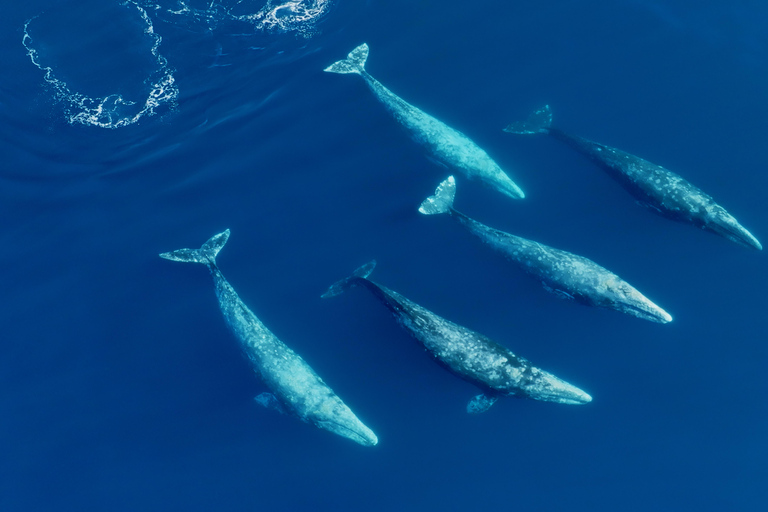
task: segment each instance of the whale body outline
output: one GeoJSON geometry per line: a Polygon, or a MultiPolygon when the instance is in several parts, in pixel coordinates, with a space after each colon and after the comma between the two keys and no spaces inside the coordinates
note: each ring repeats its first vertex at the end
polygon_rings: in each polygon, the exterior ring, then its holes
{"type": "Polygon", "coordinates": [[[199,263],[207,266],[213,278],[220,307],[227,325],[238,340],[256,372],[271,392],[255,396],[255,401],[264,406],[298,418],[305,422],[350,439],[364,446],[375,446],[378,442],[376,435],[356,417],[352,411],[305,361],[271,332],[244,303],[216,265],[215,257],[228,240],[230,233],[228,229],[210,238],[200,249],[183,249],[160,254],[162,258],[173,261],[199,263]]]}
{"type": "Polygon", "coordinates": [[[456,210],[453,206],[456,188],[455,177],[450,176],[437,187],[435,194],[424,200],[419,208],[419,212],[426,215],[448,214],[469,232],[519,266],[523,271],[539,280],[545,289],[563,298],[572,299],[581,304],[615,310],[640,318],[660,323],[667,323],[673,321],[670,315],[617,275],[587,258],[487,226],[456,210]]]}
{"type": "Polygon", "coordinates": [[[531,114],[527,120],[510,123],[503,131],[515,134],[548,134],[586,156],[604,170],[637,200],[638,204],[668,219],[690,224],[723,237],[745,247],[762,250],[762,244],[728,212],[709,195],[677,174],[661,166],[624,151],[580,137],[571,135],[551,126],[552,116],[550,105],[546,105],[531,114]]]}
{"type": "Polygon", "coordinates": [[[523,199],[525,195],[521,188],[512,180],[490,156],[467,136],[405,101],[387,88],[365,70],[365,65],[369,52],[368,44],[363,43],[348,54],[347,58],[334,63],[323,70],[327,72],[342,74],[359,74],[379,101],[386,107],[399,123],[407,129],[415,141],[428,149],[438,163],[461,173],[470,179],[477,179],[492,188],[514,199],[523,199]]]}
{"type": "Polygon", "coordinates": [[[420,343],[436,362],[455,375],[481,389],[483,393],[472,398],[467,406],[467,413],[474,414],[485,412],[503,395],[571,405],[585,404],[593,400],[589,394],[550,373],[535,366],[526,359],[515,354],[504,346],[479,333],[445,319],[394,291],[368,279],[377,262],[373,260],[357,269],[353,274],[334,283],[321,297],[326,298],[337,296],[352,287],[359,286],[366,288],[389,309],[401,326],[420,343]]]}

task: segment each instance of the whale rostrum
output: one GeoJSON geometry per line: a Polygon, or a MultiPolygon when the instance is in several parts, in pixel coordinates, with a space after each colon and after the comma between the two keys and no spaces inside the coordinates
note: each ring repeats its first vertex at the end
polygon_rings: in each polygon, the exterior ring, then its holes
{"type": "Polygon", "coordinates": [[[368,44],[363,43],[348,54],[347,58],[329,66],[323,71],[342,74],[359,74],[379,101],[386,107],[399,123],[407,129],[414,140],[425,147],[438,162],[472,179],[476,179],[514,199],[522,199],[525,195],[518,185],[508,176],[491,157],[468,137],[415,107],[393,93],[368,73],[364,68],[369,51],[368,44]]]}
{"type": "Polygon", "coordinates": [[[160,257],[174,261],[199,263],[207,266],[213,278],[220,307],[228,326],[238,340],[257,373],[271,392],[259,395],[254,399],[262,405],[299,418],[303,421],[352,440],[364,446],[375,446],[378,441],[377,436],[357,418],[352,411],[299,355],[289,348],[272,333],[242,301],[217,266],[215,257],[228,240],[230,232],[226,231],[212,237],[199,249],[183,249],[161,254],[160,257]]]}
{"type": "Polygon", "coordinates": [[[552,127],[552,115],[550,107],[547,105],[530,115],[526,121],[510,123],[503,131],[516,134],[528,134],[545,133],[565,143],[588,157],[617,181],[634,197],[639,204],[667,218],[690,224],[723,237],[741,245],[761,250],[761,243],[731,215],[710,196],[681,177],[663,167],[623,151],[579,137],[571,135],[552,127]]]}
{"type": "Polygon", "coordinates": [[[365,287],[388,308],[403,328],[420,343],[437,362],[454,374],[480,388],[483,393],[471,399],[467,406],[467,413],[480,413],[488,409],[503,395],[566,404],[586,404],[592,399],[587,393],[549,373],[534,366],[530,362],[483,335],[449,321],[404,297],[398,293],[368,279],[376,264],[372,261],[357,269],[352,275],[333,284],[321,297],[326,298],[335,296],[354,286],[365,287]]]}
{"type": "Polygon", "coordinates": [[[640,318],[665,324],[673,320],[670,315],[617,275],[586,258],[492,228],[472,219],[453,208],[456,186],[454,178],[450,176],[439,185],[434,195],[423,201],[418,210],[423,214],[429,215],[447,213],[468,231],[521,267],[527,273],[539,280],[545,289],[562,297],[572,299],[582,304],[616,310],[640,318]]]}

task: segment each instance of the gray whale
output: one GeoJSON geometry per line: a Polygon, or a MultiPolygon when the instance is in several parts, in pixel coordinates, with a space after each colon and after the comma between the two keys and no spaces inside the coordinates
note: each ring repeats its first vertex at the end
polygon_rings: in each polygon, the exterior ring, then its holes
{"type": "Polygon", "coordinates": [[[640,318],[661,323],[668,323],[673,319],[668,313],[648,299],[628,283],[615,274],[586,258],[489,227],[474,220],[453,208],[456,187],[454,177],[450,176],[439,185],[434,195],[422,202],[419,211],[427,215],[447,213],[470,232],[517,264],[527,273],[540,280],[545,289],[562,297],[572,299],[582,304],[616,310],[640,318]]]}
{"type": "Polygon", "coordinates": [[[348,54],[347,58],[329,66],[323,71],[342,74],[357,74],[362,76],[368,86],[378,99],[409,132],[414,140],[428,149],[436,160],[449,168],[462,173],[470,179],[477,179],[510,197],[517,199],[524,199],[524,193],[518,186],[484,151],[465,135],[453,129],[405,101],[390,91],[367,72],[364,67],[369,51],[367,44],[363,43],[348,54]]]}
{"type": "Polygon", "coordinates": [[[352,440],[364,446],[375,446],[378,441],[376,435],[358,419],[351,410],[314,371],[302,358],[272,334],[256,316],[242,301],[216,265],[215,258],[228,239],[230,232],[226,231],[212,237],[199,249],[183,249],[161,254],[160,257],[174,261],[199,263],[207,266],[213,278],[220,307],[229,328],[237,338],[257,373],[272,393],[264,393],[256,397],[256,401],[262,405],[299,418],[303,421],[352,440]]]}
{"type": "Polygon", "coordinates": [[[491,407],[501,395],[567,404],[582,404],[590,402],[591,398],[587,393],[543,370],[534,366],[527,360],[512,353],[509,349],[478,333],[449,321],[411,301],[398,293],[368,279],[377,262],[372,261],[357,269],[352,275],[333,284],[322,297],[326,298],[335,296],[354,286],[365,287],[390,310],[400,325],[419,341],[433,358],[452,373],[480,388],[484,393],[473,398],[467,406],[467,413],[480,413],[491,407]]]}
{"type": "Polygon", "coordinates": [[[730,214],[711,197],[678,175],[660,166],[626,152],[579,137],[573,136],[551,127],[552,117],[550,107],[547,105],[531,114],[527,121],[511,123],[504,131],[517,134],[546,133],[574,148],[591,159],[617,181],[643,206],[667,218],[691,224],[704,230],[709,231],[744,246],[762,250],[761,243],[730,214]]]}

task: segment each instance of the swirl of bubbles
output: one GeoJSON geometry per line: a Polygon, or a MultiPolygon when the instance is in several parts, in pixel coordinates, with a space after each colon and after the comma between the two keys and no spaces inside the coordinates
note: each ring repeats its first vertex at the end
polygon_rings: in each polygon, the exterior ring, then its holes
{"type": "Polygon", "coordinates": [[[158,13],[167,21],[172,23],[177,20],[189,26],[197,24],[202,25],[208,30],[212,30],[225,22],[242,22],[252,24],[256,30],[271,32],[293,32],[308,38],[316,34],[315,25],[330,9],[334,0],[268,0],[266,4],[254,12],[253,0],[208,0],[203,8],[191,7],[189,0],[174,0],[174,7],[165,7],[155,0],[141,0],[144,6],[158,13]]]}
{"type": "Polygon", "coordinates": [[[331,0],[293,0],[282,3],[270,0],[263,8],[251,18],[259,30],[277,30],[282,31],[297,30],[306,36],[312,35],[312,31],[308,29],[310,24],[315,22],[324,15],[330,6],[331,0]]]}
{"type": "Polygon", "coordinates": [[[151,53],[157,61],[158,69],[144,82],[149,84],[149,92],[143,104],[137,106],[137,102],[128,100],[118,93],[99,98],[93,98],[70,89],[66,82],[56,77],[52,68],[41,64],[38,52],[32,45],[32,38],[29,34],[28,28],[34,17],[25,23],[22,42],[32,63],[44,72],[44,80],[54,89],[56,99],[65,103],[67,120],[71,124],[79,124],[114,129],[134,124],[144,117],[154,115],[159,107],[166,104],[172,107],[178,95],[178,89],[175,84],[175,80],[166,59],[158,52],[162,39],[154,30],[151,20],[145,10],[133,1],[127,0],[120,5],[135,7],[146,25],[144,33],[153,39],[151,53]]]}

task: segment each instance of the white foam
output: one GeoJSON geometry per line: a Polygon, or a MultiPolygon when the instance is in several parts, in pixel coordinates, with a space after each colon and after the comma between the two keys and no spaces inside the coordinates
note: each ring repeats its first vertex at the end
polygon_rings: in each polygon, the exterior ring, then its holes
{"type": "Polygon", "coordinates": [[[210,0],[204,8],[191,7],[188,0],[175,0],[168,2],[153,0],[141,0],[142,4],[169,23],[178,24],[190,29],[214,30],[225,22],[243,22],[251,24],[257,31],[272,32],[295,33],[308,38],[316,34],[315,24],[330,10],[334,0],[267,0],[266,4],[252,0],[210,0]]]}
{"type": "Polygon", "coordinates": [[[131,0],[127,0],[120,5],[128,8],[135,7],[145,25],[144,33],[154,41],[150,51],[157,64],[157,69],[145,80],[148,95],[143,100],[135,101],[125,98],[120,94],[112,94],[102,97],[94,97],[72,90],[66,82],[55,75],[52,67],[42,64],[39,53],[33,45],[33,40],[28,31],[32,18],[25,23],[22,42],[32,63],[44,72],[44,80],[52,88],[56,100],[64,103],[66,120],[71,124],[80,124],[113,129],[131,125],[143,118],[156,114],[163,105],[174,107],[178,92],[172,70],[168,65],[167,60],[158,52],[162,39],[155,31],[150,18],[145,9],[131,0]]]}

